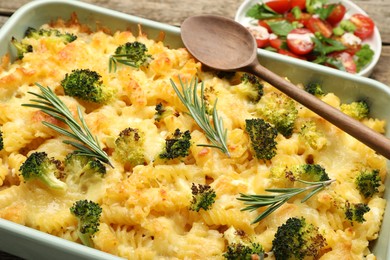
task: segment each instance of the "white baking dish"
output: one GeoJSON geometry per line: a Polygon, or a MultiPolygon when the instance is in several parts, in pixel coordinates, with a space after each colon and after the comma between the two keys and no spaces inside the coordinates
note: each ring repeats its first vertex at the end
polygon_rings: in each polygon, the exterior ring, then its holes
{"type": "MultiPolygon", "coordinates": [[[[182,46],[179,28],[110,10],[81,2],[68,0],[37,0],[29,3],[18,10],[6,23],[0,30],[0,56],[9,51],[14,58],[15,53],[10,43],[11,37],[21,38],[28,26],[37,27],[60,17],[67,19],[72,12],[76,12],[81,22],[88,24],[93,28],[97,21],[113,30],[133,28],[137,31],[137,25],[141,24],[145,32],[152,38],[157,37],[160,31],[164,31],[166,35],[165,41],[167,45],[173,48],[182,46]]],[[[287,76],[294,83],[306,83],[314,80],[322,82],[325,90],[336,93],[345,103],[364,97],[371,101],[372,116],[390,121],[390,110],[388,106],[390,99],[390,87],[368,78],[351,75],[329,68],[321,66],[313,66],[309,63],[304,63],[294,59],[288,60],[262,53],[260,60],[262,64],[280,75],[287,76]]],[[[26,259],[103,259],[108,260],[118,258],[93,249],[4,220],[0,218],[0,250],[8,252],[26,259]]],[[[390,243],[390,216],[389,207],[387,207],[379,239],[372,244],[372,248],[379,260],[390,259],[389,247],[390,243]]],[[[385,192],[387,201],[390,197],[390,192],[385,192]]],[[[390,132],[390,126],[386,127],[388,137],[390,132]]],[[[389,179],[385,185],[390,186],[389,179]]]]}

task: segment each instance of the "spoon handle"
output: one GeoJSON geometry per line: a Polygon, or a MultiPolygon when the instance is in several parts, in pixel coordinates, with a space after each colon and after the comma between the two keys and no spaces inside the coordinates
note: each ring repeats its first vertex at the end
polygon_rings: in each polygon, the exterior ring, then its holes
{"type": "Polygon", "coordinates": [[[258,76],[275,87],[276,88],[298,102],[336,126],[371,148],[388,159],[390,159],[390,140],[383,135],[373,130],[365,125],[324,102],[311,94],[297,87],[293,84],[272,72],[258,63],[248,67],[248,72],[258,76]]]}

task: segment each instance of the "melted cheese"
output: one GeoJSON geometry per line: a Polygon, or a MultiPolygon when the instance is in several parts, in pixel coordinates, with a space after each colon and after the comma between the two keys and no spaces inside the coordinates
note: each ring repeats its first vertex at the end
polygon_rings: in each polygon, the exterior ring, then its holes
{"type": "MultiPolygon", "coordinates": [[[[299,114],[293,134],[288,138],[278,135],[278,154],[268,162],[255,159],[250,148],[250,140],[245,131],[245,119],[256,116],[255,106],[231,90],[232,82],[219,78],[212,72],[204,70],[185,49],[170,49],[161,42],[153,41],[145,35],[126,31],[110,33],[103,31],[93,32],[73,18],[68,24],[60,20],[50,25],[60,30],[77,34],[77,40],[66,45],[54,40],[43,39],[32,42],[34,51],[25,55],[23,59],[2,66],[0,77],[0,125],[4,139],[4,150],[0,152],[0,217],[70,240],[80,243],[76,233],[77,222],[68,209],[77,199],[92,199],[103,207],[100,229],[93,238],[97,249],[130,259],[222,259],[228,243],[237,240],[238,229],[270,252],[276,229],[290,217],[305,217],[308,222],[318,227],[328,243],[320,259],[334,259],[338,257],[351,259],[374,258],[368,249],[369,241],[377,238],[386,203],[383,197],[384,184],[379,188],[380,192],[370,199],[362,198],[353,183],[353,177],[359,169],[378,169],[383,181],[386,175],[386,160],[373,151],[328,123],[304,107],[299,106],[299,114]],[[73,148],[62,142],[65,138],[42,125],[41,121],[55,120],[32,108],[22,107],[21,103],[28,103],[31,98],[27,91],[38,92],[35,82],[51,87],[73,112],[81,105],[87,123],[104,148],[109,151],[115,148],[113,142],[120,131],[128,127],[139,128],[144,134],[145,164],[129,169],[113,158],[115,168],[108,167],[105,178],[72,176],[61,178],[69,187],[65,194],[58,194],[37,182],[24,182],[18,169],[30,153],[41,150],[61,161],[73,148]],[[296,199],[286,203],[271,216],[256,224],[250,224],[260,211],[240,211],[244,206],[237,198],[240,193],[264,193],[266,189],[286,185],[286,179],[276,179],[278,169],[305,163],[309,160],[321,165],[336,182],[304,203],[296,199]],[[215,148],[196,146],[209,141],[186,111],[170,84],[170,78],[177,82],[179,76],[186,81],[196,76],[204,83],[211,103],[218,98],[218,110],[227,129],[230,158],[215,148]],[[77,68],[88,68],[101,74],[105,85],[115,91],[115,97],[107,104],[100,106],[92,105],[64,95],[59,83],[66,74],[77,68]],[[152,59],[149,65],[139,69],[119,65],[117,72],[108,72],[109,55],[122,43],[138,41],[145,44],[152,59]],[[177,128],[191,131],[192,143],[189,156],[181,160],[166,161],[156,160],[165,142],[165,138],[177,128]],[[211,210],[195,212],[189,210],[192,183],[209,184],[218,194],[211,210]],[[345,220],[344,211],[334,205],[347,200],[353,203],[367,203],[371,209],[364,223],[351,223],[345,220]],[[307,143],[299,137],[299,123],[312,120],[322,135],[318,143],[307,143]],[[158,122],[154,120],[155,107],[160,101],[177,112],[158,122]]],[[[378,131],[383,131],[385,122],[377,119],[368,119],[363,122],[378,131]]],[[[339,107],[341,102],[333,93],[321,98],[332,106],[339,107]]],[[[264,97],[277,90],[264,82],[264,97]]],[[[267,259],[274,259],[270,253],[267,259]]]]}

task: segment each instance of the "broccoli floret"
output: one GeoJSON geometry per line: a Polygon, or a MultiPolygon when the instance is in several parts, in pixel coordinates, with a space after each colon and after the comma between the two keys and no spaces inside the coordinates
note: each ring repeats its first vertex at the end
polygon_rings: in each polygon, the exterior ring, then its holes
{"type": "Polygon", "coordinates": [[[274,238],[272,242],[272,250],[274,253],[276,260],[297,259],[303,259],[306,257],[311,256],[315,258],[319,255],[321,249],[327,244],[325,238],[319,232],[318,227],[315,226],[306,222],[305,218],[302,217],[300,218],[293,217],[288,219],[285,223],[278,227],[277,231],[274,238]]]}
{"type": "Polygon", "coordinates": [[[330,180],[329,176],[328,175],[323,167],[317,164],[300,164],[302,165],[297,165],[293,167],[290,169],[295,179],[303,180],[304,181],[317,182],[321,182],[325,181],[330,180]]]}
{"type": "Polygon", "coordinates": [[[130,167],[134,167],[138,165],[142,165],[145,163],[144,146],[144,137],[142,132],[135,128],[128,127],[120,132],[118,137],[115,141],[115,145],[114,156],[119,162],[129,165],[130,167]]]}
{"type": "Polygon", "coordinates": [[[263,85],[260,81],[259,78],[253,75],[248,73],[244,73],[241,78],[241,83],[232,87],[231,90],[236,93],[242,96],[251,102],[258,102],[264,94],[263,90],[264,86],[263,85]]]}
{"type": "Polygon", "coordinates": [[[156,112],[154,116],[154,119],[158,122],[159,122],[165,118],[171,115],[175,115],[178,116],[178,114],[172,107],[168,107],[164,106],[161,102],[157,104],[155,108],[156,112]]]}
{"type": "Polygon", "coordinates": [[[17,53],[17,58],[22,60],[25,54],[33,51],[33,48],[31,44],[26,43],[22,41],[18,41],[16,38],[12,37],[11,42],[16,49],[17,53]]]}
{"type": "Polygon", "coordinates": [[[25,32],[24,38],[20,41],[19,41],[14,37],[12,37],[11,42],[13,44],[17,51],[17,58],[22,59],[26,53],[34,51],[33,50],[33,46],[25,40],[32,39],[39,39],[43,37],[55,37],[60,39],[66,44],[71,42],[77,39],[77,36],[74,35],[69,33],[62,33],[59,31],[55,29],[40,29],[38,30],[34,28],[30,27],[29,26],[25,32]]]}
{"type": "Polygon", "coordinates": [[[168,137],[165,141],[165,146],[163,151],[159,154],[159,158],[164,159],[172,159],[176,158],[185,157],[189,155],[191,144],[191,138],[190,131],[181,132],[180,129],[176,129],[172,136],[173,137],[168,137]]]}
{"type": "Polygon", "coordinates": [[[361,223],[365,221],[364,214],[370,211],[370,209],[368,205],[363,203],[351,204],[348,202],[346,202],[345,205],[345,215],[346,219],[350,221],[351,223],[353,222],[357,222],[361,223]]]}
{"type": "Polygon", "coordinates": [[[278,186],[291,186],[295,181],[318,182],[322,182],[330,180],[328,175],[323,167],[317,164],[296,164],[298,165],[293,165],[289,167],[284,166],[280,165],[274,166],[271,169],[270,176],[272,181],[278,184],[278,186]]]}
{"type": "Polygon", "coordinates": [[[45,152],[34,152],[29,156],[19,169],[25,181],[29,181],[34,179],[38,179],[49,187],[53,189],[62,190],[67,190],[67,185],[63,182],[56,178],[56,175],[59,175],[60,171],[59,170],[61,163],[53,158],[49,158],[45,152]]]}
{"type": "Polygon", "coordinates": [[[122,45],[118,46],[116,50],[115,49],[115,54],[110,57],[110,69],[113,65],[116,70],[117,62],[132,67],[139,68],[148,64],[151,59],[151,55],[147,54],[148,50],[145,44],[140,42],[136,41],[134,42],[128,42],[122,45]]]}
{"type": "Polygon", "coordinates": [[[3,134],[1,130],[1,127],[0,129],[0,151],[4,149],[3,134]]]}
{"type": "Polygon", "coordinates": [[[261,99],[258,105],[258,112],[265,120],[274,125],[278,132],[282,134],[283,136],[288,137],[292,134],[297,116],[298,116],[298,111],[296,107],[295,101],[290,98],[284,94],[280,93],[273,92],[261,99]]]}
{"type": "Polygon", "coordinates": [[[259,257],[264,255],[264,250],[262,246],[258,243],[243,244],[241,243],[232,243],[227,246],[227,250],[226,251],[223,255],[224,258],[230,260],[246,260],[257,259],[261,259],[263,258],[259,257]]]}
{"type": "Polygon", "coordinates": [[[229,80],[233,79],[236,75],[236,72],[234,71],[221,71],[217,70],[219,71],[215,71],[217,77],[221,79],[225,79],[229,80]]]}
{"type": "Polygon", "coordinates": [[[327,139],[322,132],[320,132],[317,128],[316,124],[312,121],[308,121],[301,126],[299,134],[299,137],[312,148],[316,150],[320,150],[321,149],[325,146],[327,145],[327,139]]]}
{"type": "Polygon", "coordinates": [[[275,140],[278,134],[277,130],[272,126],[270,124],[259,118],[254,119],[246,119],[246,131],[250,137],[251,143],[251,148],[253,151],[256,158],[260,159],[269,160],[276,155],[276,147],[277,143],[275,140]]]}
{"type": "Polygon", "coordinates": [[[90,156],[82,155],[74,152],[67,155],[64,162],[65,170],[65,172],[69,172],[81,176],[79,175],[86,174],[98,174],[102,176],[103,177],[106,173],[106,167],[98,160],[90,156]]]}
{"type": "Polygon", "coordinates": [[[361,120],[368,117],[370,112],[370,108],[367,102],[368,101],[363,100],[352,102],[348,104],[341,104],[340,107],[341,111],[346,114],[358,120],[361,120]]]}
{"type": "Polygon", "coordinates": [[[355,180],[356,188],[359,190],[360,194],[366,198],[369,198],[379,191],[378,188],[381,184],[381,178],[379,175],[379,170],[364,170],[359,173],[355,180]]]}
{"type": "Polygon", "coordinates": [[[34,28],[31,27],[27,28],[27,29],[24,36],[28,38],[39,39],[43,37],[56,37],[62,39],[64,43],[69,43],[77,39],[77,36],[73,35],[75,34],[67,33],[61,33],[59,30],[55,29],[40,29],[38,30],[34,28]]]}
{"type": "Polygon", "coordinates": [[[74,216],[78,218],[78,227],[77,232],[80,239],[85,246],[93,247],[93,242],[91,238],[99,229],[100,222],[100,218],[102,211],[100,205],[92,201],[84,200],[76,201],[70,209],[70,211],[74,216]]]}
{"type": "Polygon", "coordinates": [[[191,192],[192,190],[192,199],[190,202],[190,210],[194,211],[199,212],[200,209],[209,210],[212,206],[215,201],[216,195],[215,191],[208,185],[204,185],[200,184],[196,185],[192,182],[191,192]]]}
{"type": "Polygon", "coordinates": [[[113,93],[103,85],[103,81],[101,79],[101,75],[94,71],[87,69],[76,69],[78,70],[73,70],[70,74],[66,74],[64,79],[61,82],[61,86],[63,87],[65,95],[75,97],[85,101],[101,104],[105,103],[112,97],[113,93]]]}
{"type": "Polygon", "coordinates": [[[311,82],[304,86],[304,90],[309,93],[315,96],[319,97],[324,95],[325,94],[320,83],[315,82],[311,82]]]}
{"type": "Polygon", "coordinates": [[[254,259],[263,259],[264,255],[264,250],[261,244],[254,242],[252,238],[246,233],[242,230],[237,230],[231,225],[224,233],[224,237],[227,241],[227,245],[226,250],[223,256],[226,259],[240,259],[244,260],[249,259],[247,260],[254,259]]]}

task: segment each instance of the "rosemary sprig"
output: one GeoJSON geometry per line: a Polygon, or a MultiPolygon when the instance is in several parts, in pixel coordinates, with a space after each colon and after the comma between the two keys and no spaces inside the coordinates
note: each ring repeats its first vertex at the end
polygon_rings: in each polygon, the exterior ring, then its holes
{"type": "Polygon", "coordinates": [[[132,67],[136,68],[140,67],[133,61],[129,59],[129,54],[114,54],[110,56],[109,61],[109,72],[114,71],[114,73],[117,69],[117,65],[118,63],[126,65],[132,67]]]}
{"type": "Polygon", "coordinates": [[[249,205],[241,210],[243,211],[253,211],[258,209],[262,207],[270,206],[258,216],[255,219],[252,223],[253,224],[261,221],[293,197],[297,195],[305,192],[310,191],[301,201],[302,203],[306,201],[330,184],[335,181],[335,179],[323,181],[313,182],[301,180],[295,180],[309,186],[298,188],[282,188],[266,189],[266,191],[271,192],[278,193],[275,195],[256,195],[240,194],[241,197],[237,198],[239,200],[244,201],[244,205],[249,205]]]}
{"type": "Polygon", "coordinates": [[[75,152],[81,155],[94,157],[99,160],[113,167],[109,160],[108,155],[104,152],[100,146],[98,139],[93,136],[88,127],[85,121],[80,107],[77,107],[78,117],[81,124],[75,119],[68,108],[49,87],[44,87],[36,82],[36,85],[41,89],[42,94],[31,92],[27,92],[39,98],[29,100],[38,103],[36,104],[22,104],[22,106],[37,108],[43,112],[66,124],[70,129],[71,131],[45,121],[41,122],[46,126],[58,132],[75,140],[64,140],[63,142],[76,148],[75,152]]]}
{"type": "Polygon", "coordinates": [[[224,129],[222,117],[221,119],[218,114],[216,107],[218,98],[216,100],[213,107],[212,118],[212,125],[209,116],[206,110],[206,105],[204,99],[204,85],[202,81],[201,86],[201,93],[199,98],[197,94],[198,83],[197,78],[193,78],[189,84],[184,84],[180,78],[179,79],[182,91],[181,93],[178,88],[171,78],[171,84],[182,103],[186,106],[190,114],[201,129],[205,132],[206,136],[212,144],[198,144],[198,146],[203,146],[217,148],[230,157],[230,154],[227,147],[227,129],[224,129]]]}

